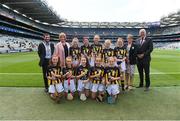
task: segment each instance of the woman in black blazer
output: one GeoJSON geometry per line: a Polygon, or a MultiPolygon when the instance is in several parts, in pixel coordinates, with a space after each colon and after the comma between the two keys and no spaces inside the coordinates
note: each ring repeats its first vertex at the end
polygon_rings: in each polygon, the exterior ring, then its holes
{"type": "Polygon", "coordinates": [[[137,51],[137,47],[135,43],[133,43],[133,35],[129,34],[128,33],[127,40],[128,41],[127,48],[127,53],[126,68],[127,66],[126,75],[126,89],[131,90],[133,85],[134,76],[135,68],[136,61],[137,51]]]}

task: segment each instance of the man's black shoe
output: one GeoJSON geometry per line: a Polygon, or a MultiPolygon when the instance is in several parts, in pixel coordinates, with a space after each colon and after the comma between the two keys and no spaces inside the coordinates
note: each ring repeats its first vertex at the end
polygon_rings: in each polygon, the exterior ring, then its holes
{"type": "Polygon", "coordinates": [[[135,87],[138,88],[143,88],[143,86],[137,86],[139,87],[135,87]]]}
{"type": "Polygon", "coordinates": [[[44,91],[46,93],[48,93],[48,89],[45,88],[44,91]]]}
{"type": "Polygon", "coordinates": [[[144,91],[147,92],[150,90],[149,87],[146,87],[144,91]]]}

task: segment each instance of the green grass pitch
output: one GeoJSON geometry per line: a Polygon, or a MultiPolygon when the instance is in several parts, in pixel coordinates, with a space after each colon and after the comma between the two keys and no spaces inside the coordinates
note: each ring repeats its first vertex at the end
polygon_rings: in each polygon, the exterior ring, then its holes
{"type": "MultiPolygon", "coordinates": [[[[43,86],[42,76],[41,72],[41,68],[38,65],[39,57],[38,59],[37,53],[33,52],[34,53],[23,53],[5,54],[1,54],[0,57],[0,86],[23,86],[28,87],[30,86],[35,87],[39,87],[43,86]]],[[[180,50],[155,50],[152,55],[151,68],[151,74],[152,86],[173,86],[180,85],[180,50]]],[[[137,85],[139,80],[138,81],[138,76],[136,73],[135,80],[135,85],[137,85]]]]}
{"type": "MultiPolygon", "coordinates": [[[[46,119],[50,120],[57,119],[64,119],[91,120],[96,119],[100,120],[107,119],[119,119],[123,120],[130,119],[138,120],[140,119],[147,120],[151,120],[155,119],[162,120],[167,119],[171,120],[175,120],[180,119],[180,63],[180,50],[154,50],[152,54],[151,71],[151,81],[152,87],[150,92],[144,92],[143,89],[137,89],[120,95],[116,104],[110,105],[105,102],[103,103],[98,103],[89,99],[84,102],[80,101],[77,97],[74,101],[67,101],[63,99],[60,104],[55,104],[43,91],[43,82],[42,78],[41,69],[38,65],[38,58],[37,53],[24,53],[4,54],[0,54],[0,108],[1,106],[0,115],[0,120],[7,119],[19,119],[23,120],[28,119],[46,119]]],[[[136,73],[134,83],[136,87],[138,84],[138,76],[136,73]]]]}

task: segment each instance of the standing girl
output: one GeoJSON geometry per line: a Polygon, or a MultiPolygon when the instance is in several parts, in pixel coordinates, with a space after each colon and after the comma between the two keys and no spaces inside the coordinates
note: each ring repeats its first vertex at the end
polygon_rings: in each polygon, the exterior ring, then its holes
{"type": "Polygon", "coordinates": [[[70,56],[72,56],[73,66],[74,67],[76,68],[79,64],[81,53],[80,47],[79,46],[79,42],[78,38],[73,38],[71,47],[70,48],[70,56]]]}
{"type": "Polygon", "coordinates": [[[126,47],[124,44],[124,40],[122,38],[118,38],[117,43],[117,45],[114,49],[115,56],[116,58],[117,64],[120,68],[122,77],[121,80],[121,84],[123,92],[124,90],[124,84],[125,76],[126,66],[125,59],[126,61],[126,56],[127,52],[126,47]]]}
{"type": "Polygon", "coordinates": [[[90,65],[93,66],[94,66],[94,63],[96,56],[102,56],[102,50],[103,50],[102,46],[99,41],[100,41],[100,36],[99,35],[95,35],[93,39],[93,44],[91,45],[92,53],[91,57],[91,61],[90,65]]]}
{"type": "Polygon", "coordinates": [[[103,52],[103,61],[105,68],[108,64],[108,59],[109,57],[114,56],[114,50],[110,47],[111,45],[111,40],[107,39],[108,40],[105,40],[103,52]]]}

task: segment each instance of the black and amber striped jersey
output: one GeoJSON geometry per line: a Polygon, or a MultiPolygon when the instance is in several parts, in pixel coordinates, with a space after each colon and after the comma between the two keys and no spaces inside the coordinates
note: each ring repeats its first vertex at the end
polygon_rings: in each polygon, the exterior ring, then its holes
{"type": "Polygon", "coordinates": [[[89,58],[91,56],[92,48],[89,44],[88,46],[82,45],[81,48],[81,54],[87,55],[89,58]]]}
{"type": "Polygon", "coordinates": [[[103,59],[104,63],[107,63],[108,61],[108,57],[114,56],[114,50],[111,48],[107,49],[103,49],[103,59]]]}
{"type": "Polygon", "coordinates": [[[81,51],[79,47],[75,48],[74,47],[70,47],[70,56],[72,56],[73,62],[75,60],[79,60],[81,55],[81,51]]]}
{"type": "Polygon", "coordinates": [[[91,67],[90,70],[90,75],[92,76],[98,74],[100,74],[100,77],[96,77],[91,80],[92,82],[92,83],[96,84],[100,84],[102,81],[104,77],[104,73],[105,75],[104,71],[104,67],[102,66],[99,67],[95,66],[93,67],[91,67]]]}
{"type": "Polygon", "coordinates": [[[92,51],[92,53],[96,55],[101,55],[103,49],[101,44],[93,44],[91,45],[92,51]]]}
{"type": "Polygon", "coordinates": [[[117,80],[111,81],[111,77],[118,78],[116,77],[120,77],[120,72],[119,68],[115,66],[116,67],[106,67],[105,70],[105,79],[109,81],[111,85],[112,84],[119,84],[119,80],[117,80]]]}
{"type": "MultiPolygon", "coordinates": [[[[66,67],[62,69],[62,72],[64,76],[67,72],[71,72],[73,77],[74,75],[75,77],[75,70],[72,66],[71,68],[66,67]]],[[[63,79],[67,80],[69,78],[67,76],[63,79]]]]}
{"type": "Polygon", "coordinates": [[[126,58],[127,52],[126,46],[122,46],[124,47],[115,47],[114,50],[114,57],[115,55],[117,59],[123,59],[125,56],[126,58]]]}
{"type": "Polygon", "coordinates": [[[61,83],[62,82],[62,78],[53,77],[52,74],[53,73],[57,75],[62,75],[61,67],[55,66],[49,66],[48,69],[47,73],[47,77],[55,78],[53,79],[48,79],[48,83],[49,85],[61,83]]]}
{"type": "Polygon", "coordinates": [[[81,64],[77,69],[77,75],[79,75],[83,73],[84,73],[86,74],[79,79],[81,80],[87,80],[89,75],[89,68],[87,67],[83,67],[81,64]]]}

